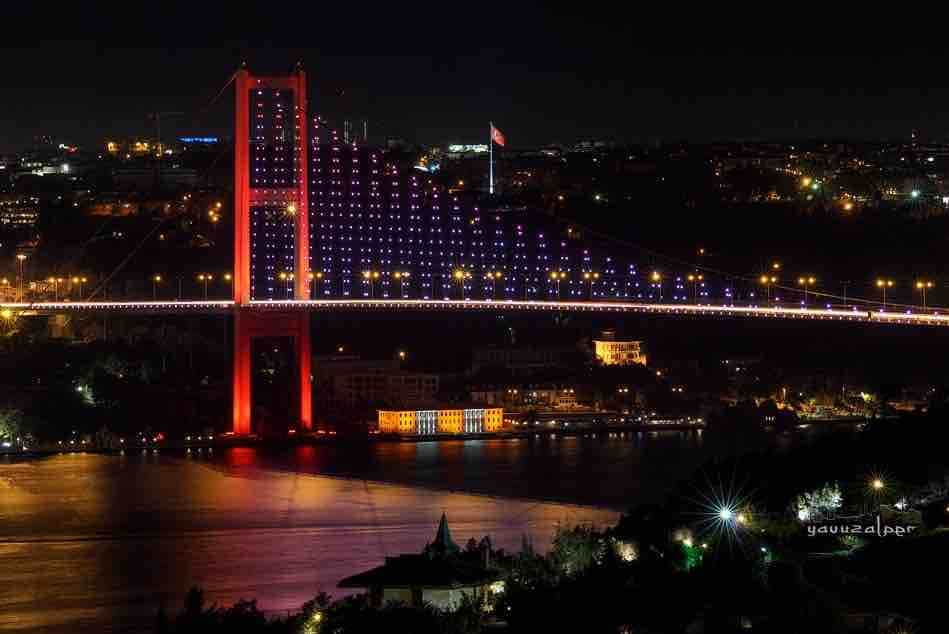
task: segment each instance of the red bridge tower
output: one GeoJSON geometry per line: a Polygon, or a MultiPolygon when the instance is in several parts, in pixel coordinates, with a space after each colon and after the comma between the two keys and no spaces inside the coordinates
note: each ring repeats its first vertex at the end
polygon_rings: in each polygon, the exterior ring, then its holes
{"type": "Polygon", "coordinates": [[[288,76],[253,76],[243,66],[236,74],[235,175],[234,188],[235,239],[233,283],[234,303],[233,412],[233,433],[251,434],[252,396],[251,392],[252,340],[259,337],[289,337],[293,339],[298,372],[299,424],[302,429],[312,428],[310,334],[308,312],[249,311],[255,285],[274,284],[277,262],[254,260],[254,240],[273,239],[275,232],[292,225],[293,247],[286,260],[292,257],[293,299],[309,299],[308,163],[307,104],[306,76],[301,67],[288,76]]]}

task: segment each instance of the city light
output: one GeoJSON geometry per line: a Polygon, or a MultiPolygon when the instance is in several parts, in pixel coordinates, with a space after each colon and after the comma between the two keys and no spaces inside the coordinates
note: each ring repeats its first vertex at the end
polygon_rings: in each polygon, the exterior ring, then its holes
{"type": "Polygon", "coordinates": [[[814,286],[816,282],[816,278],[812,276],[808,276],[804,277],[798,277],[798,285],[803,287],[804,290],[803,295],[803,302],[804,306],[807,306],[808,300],[808,289],[814,286]]]}
{"type": "MultiPolygon", "coordinates": [[[[771,299],[771,292],[772,286],[778,282],[778,276],[760,275],[759,282],[766,287],[766,301],[770,303],[771,299]]],[[[774,268],[779,268],[779,265],[776,264],[771,267],[774,268]]]]}
{"type": "Polygon", "coordinates": [[[885,311],[887,303],[887,289],[894,287],[894,282],[892,279],[878,278],[876,281],[876,286],[881,289],[882,295],[882,310],[885,311]]]}
{"type": "Polygon", "coordinates": [[[920,292],[922,299],[922,306],[925,311],[927,308],[927,292],[934,288],[935,284],[929,280],[917,280],[915,284],[915,288],[920,292]]]}
{"type": "Polygon", "coordinates": [[[203,283],[204,299],[207,300],[208,298],[208,287],[209,283],[213,280],[213,275],[209,273],[201,273],[197,275],[197,280],[203,283]]]}
{"type": "MultiPolygon", "coordinates": [[[[715,304],[664,304],[648,302],[592,301],[514,300],[469,299],[462,303],[445,299],[373,299],[341,298],[337,299],[283,300],[251,300],[249,306],[261,309],[331,310],[335,309],[362,308],[398,310],[429,309],[480,309],[502,311],[585,311],[626,312],[659,315],[702,315],[718,317],[723,316],[769,319],[777,318],[840,321],[862,323],[878,322],[894,325],[914,325],[949,326],[949,314],[894,312],[867,310],[825,308],[812,308],[805,312],[794,308],[772,307],[766,308],[753,305],[715,304]]],[[[227,300],[125,301],[104,301],[97,301],[0,303],[0,307],[41,311],[87,311],[104,310],[127,311],[165,309],[170,311],[183,310],[223,310],[233,306],[235,302],[227,300]]]]}

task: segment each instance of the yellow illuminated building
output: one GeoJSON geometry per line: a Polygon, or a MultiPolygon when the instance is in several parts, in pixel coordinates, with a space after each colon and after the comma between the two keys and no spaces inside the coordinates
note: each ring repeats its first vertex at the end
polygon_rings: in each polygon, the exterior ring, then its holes
{"type": "Polygon", "coordinates": [[[480,433],[500,431],[503,423],[503,408],[442,408],[438,409],[400,410],[378,410],[378,426],[381,433],[413,434],[418,435],[480,433]]]}
{"type": "Polygon", "coordinates": [[[633,365],[637,364],[646,365],[647,358],[643,348],[643,342],[634,340],[617,340],[613,331],[604,331],[602,338],[593,340],[595,357],[605,365],[633,365]]]}

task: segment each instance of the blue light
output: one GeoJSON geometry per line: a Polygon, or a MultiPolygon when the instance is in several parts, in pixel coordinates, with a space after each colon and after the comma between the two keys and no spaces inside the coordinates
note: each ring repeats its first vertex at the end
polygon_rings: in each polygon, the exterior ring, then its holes
{"type": "Polygon", "coordinates": [[[219,142],[219,137],[205,137],[187,136],[185,137],[179,137],[179,142],[189,144],[215,144],[219,142]]]}

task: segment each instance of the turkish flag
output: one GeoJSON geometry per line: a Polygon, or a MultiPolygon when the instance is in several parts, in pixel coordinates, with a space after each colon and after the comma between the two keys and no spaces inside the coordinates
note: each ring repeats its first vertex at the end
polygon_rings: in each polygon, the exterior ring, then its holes
{"type": "Polygon", "coordinates": [[[491,140],[495,143],[500,146],[505,146],[505,138],[502,132],[497,128],[491,125],[491,140]]]}

